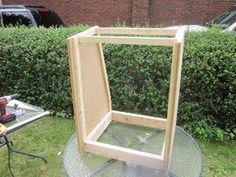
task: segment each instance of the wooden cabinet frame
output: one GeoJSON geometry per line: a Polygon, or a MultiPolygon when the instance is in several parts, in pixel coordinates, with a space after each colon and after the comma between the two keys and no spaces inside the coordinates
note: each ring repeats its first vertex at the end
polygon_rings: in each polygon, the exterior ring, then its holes
{"type": "Polygon", "coordinates": [[[157,28],[102,28],[95,26],[68,38],[69,59],[71,79],[73,103],[77,136],[80,151],[89,152],[111,158],[129,162],[154,168],[167,172],[169,168],[174,137],[177,114],[179,94],[184,40],[184,29],[177,30],[157,28]],[[129,113],[112,110],[110,91],[101,43],[141,45],[169,46],[173,48],[172,56],[171,73],[168,102],[167,118],[160,118],[129,113]],[[99,137],[113,120],[120,122],[162,129],[166,130],[165,140],[161,154],[154,154],[108,144],[96,141],[99,137]]]}

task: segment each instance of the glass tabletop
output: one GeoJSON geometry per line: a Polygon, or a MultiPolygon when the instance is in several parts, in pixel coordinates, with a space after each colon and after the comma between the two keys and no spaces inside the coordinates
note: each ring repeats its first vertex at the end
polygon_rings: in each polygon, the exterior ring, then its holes
{"type": "MultiPolygon", "coordinates": [[[[120,161],[99,156],[89,153],[80,153],[78,150],[76,134],[74,134],[69,141],[64,151],[64,166],[67,176],[72,177],[86,176],[87,177],[158,177],[164,177],[164,174],[156,169],[135,165],[120,161]]],[[[157,154],[161,154],[165,134],[165,130],[143,127],[115,122],[112,123],[107,129],[98,140],[98,141],[120,146],[157,154]]],[[[169,176],[174,177],[198,177],[202,176],[203,164],[202,154],[198,145],[194,139],[180,127],[176,127],[172,156],[171,165],[169,173],[169,176]]]]}
{"type": "Polygon", "coordinates": [[[16,115],[16,119],[9,122],[5,123],[5,125],[7,128],[7,134],[9,134],[22,127],[45,116],[50,114],[50,112],[48,111],[44,111],[42,108],[31,105],[17,100],[11,100],[8,105],[10,105],[6,108],[6,112],[10,112],[15,114],[16,115]]]}

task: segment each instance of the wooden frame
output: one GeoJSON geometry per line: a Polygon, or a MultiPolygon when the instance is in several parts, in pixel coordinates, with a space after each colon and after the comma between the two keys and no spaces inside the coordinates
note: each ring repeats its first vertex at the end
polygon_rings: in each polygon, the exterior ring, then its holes
{"type": "Polygon", "coordinates": [[[68,38],[69,60],[71,77],[72,91],[77,136],[80,151],[89,152],[111,158],[159,169],[167,173],[169,168],[173,143],[177,114],[179,94],[184,38],[184,29],[177,30],[156,28],[102,28],[95,26],[73,36],[68,38]],[[110,92],[101,43],[141,45],[169,46],[173,48],[171,70],[171,75],[169,92],[167,118],[159,118],[116,111],[112,110],[110,92]],[[96,141],[112,121],[117,121],[129,124],[133,124],[155,128],[165,129],[166,133],[162,153],[158,155],[130,149],[96,141]],[[147,37],[142,37],[146,35],[147,37]]]}

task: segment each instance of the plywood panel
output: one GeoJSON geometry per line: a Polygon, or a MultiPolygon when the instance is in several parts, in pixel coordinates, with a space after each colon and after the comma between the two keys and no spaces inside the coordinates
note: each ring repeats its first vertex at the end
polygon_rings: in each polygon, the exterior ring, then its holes
{"type": "Polygon", "coordinates": [[[87,44],[83,43],[79,43],[80,62],[81,74],[81,79],[83,92],[84,108],[84,112],[86,124],[86,137],[91,131],[101,120],[110,110],[110,106],[108,100],[108,96],[106,82],[104,75],[105,75],[101,60],[103,59],[100,52],[98,45],[95,43],[91,43],[87,44]]]}

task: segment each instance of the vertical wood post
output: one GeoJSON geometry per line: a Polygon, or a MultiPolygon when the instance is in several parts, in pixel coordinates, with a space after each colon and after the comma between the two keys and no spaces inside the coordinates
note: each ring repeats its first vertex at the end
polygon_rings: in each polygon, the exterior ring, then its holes
{"type": "Polygon", "coordinates": [[[164,169],[166,173],[168,173],[170,165],[171,160],[172,150],[174,138],[176,124],[179,96],[180,85],[181,73],[182,64],[183,46],[183,41],[182,43],[178,43],[174,44],[173,49],[172,63],[171,70],[171,76],[169,94],[168,106],[167,119],[167,124],[165,142],[163,154],[164,156],[164,169]]]}
{"type": "Polygon", "coordinates": [[[68,48],[69,59],[70,71],[71,86],[72,90],[73,105],[75,120],[76,129],[77,137],[80,152],[84,150],[84,143],[86,139],[85,121],[84,114],[84,110],[82,92],[82,86],[80,70],[79,55],[78,43],[78,39],[76,38],[69,38],[67,42],[68,48]]]}

